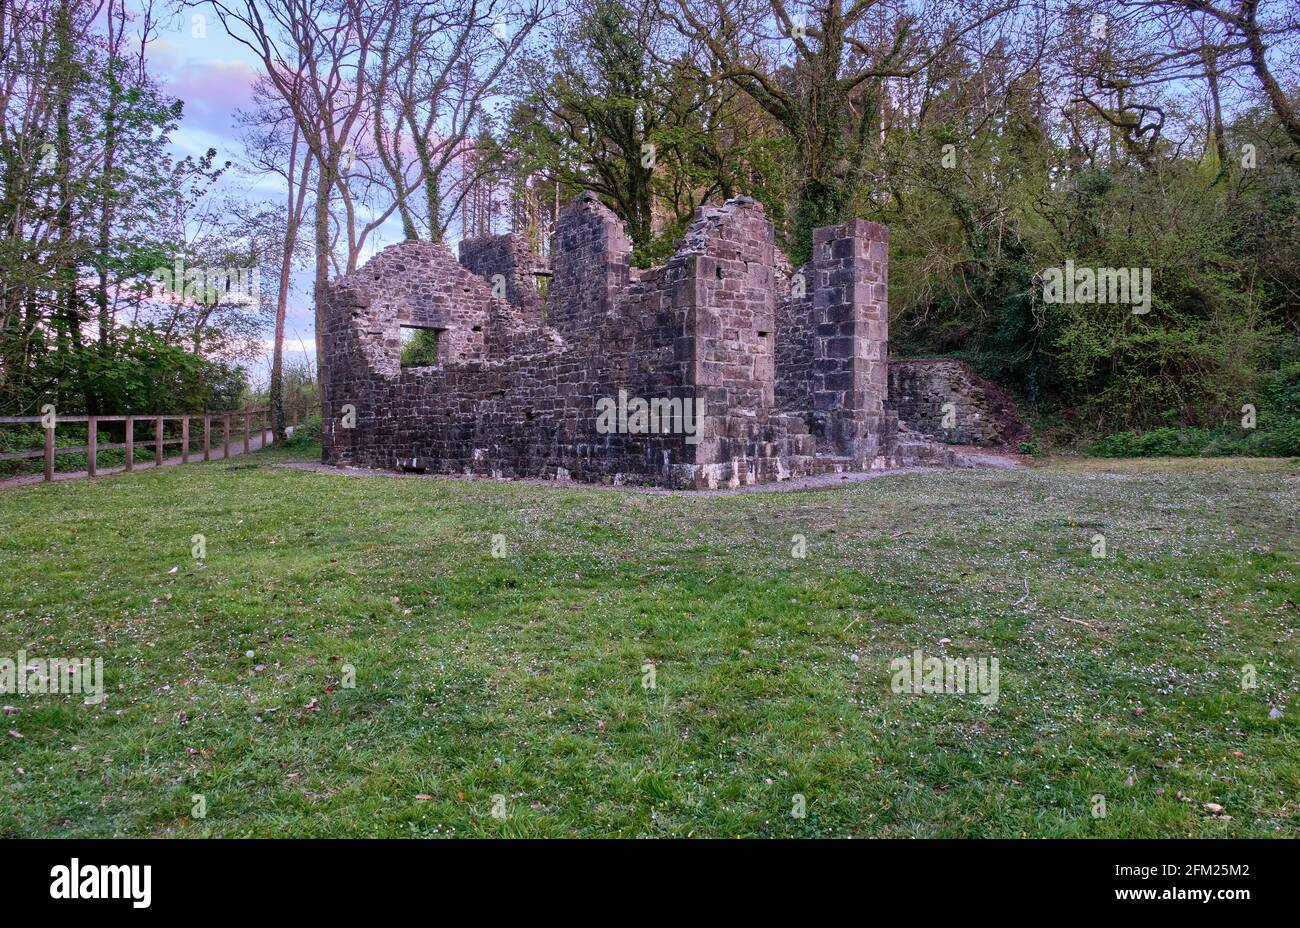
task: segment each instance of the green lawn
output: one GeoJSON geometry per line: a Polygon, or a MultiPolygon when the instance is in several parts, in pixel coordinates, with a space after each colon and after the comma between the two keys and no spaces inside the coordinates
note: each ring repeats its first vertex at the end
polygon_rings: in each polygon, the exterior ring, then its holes
{"type": "Polygon", "coordinates": [[[899,475],[830,490],[704,498],[487,482],[333,477],[276,466],[293,453],[277,449],[230,461],[0,492],[0,657],[102,656],[110,694],[101,707],[72,696],[0,695],[16,712],[0,716],[0,835],[1171,836],[1295,835],[1300,828],[1300,525],[1300,462],[1251,460],[1057,461],[1022,471],[960,471],[899,475]],[[1001,692],[991,708],[972,695],[895,695],[889,662],[920,647],[928,654],[998,658],[1001,692]],[[191,557],[192,535],[206,536],[206,560],[191,557]],[[792,557],[792,535],[806,536],[806,558],[792,557]],[[1092,536],[1101,533],[1110,556],[1094,559],[1092,536]],[[1255,666],[1257,688],[1241,688],[1246,664],[1255,666]],[[493,558],[493,534],[503,535],[506,557],[493,558]],[[1106,816],[1092,815],[1095,794],[1105,795],[1106,816]],[[656,687],[642,686],[652,662],[656,687]]]}

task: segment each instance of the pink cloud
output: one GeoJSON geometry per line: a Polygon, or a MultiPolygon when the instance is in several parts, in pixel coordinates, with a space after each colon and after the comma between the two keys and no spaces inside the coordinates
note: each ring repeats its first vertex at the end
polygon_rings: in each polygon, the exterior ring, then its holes
{"type": "Polygon", "coordinates": [[[251,87],[258,73],[249,62],[238,60],[212,60],[188,59],[173,71],[173,77],[166,89],[185,103],[183,125],[206,130],[223,137],[231,137],[234,133],[234,111],[239,108],[248,109],[251,104],[251,87]]]}

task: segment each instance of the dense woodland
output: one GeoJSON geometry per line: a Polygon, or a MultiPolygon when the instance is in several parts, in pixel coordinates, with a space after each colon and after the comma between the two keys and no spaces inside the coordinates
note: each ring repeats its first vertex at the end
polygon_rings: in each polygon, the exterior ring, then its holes
{"type": "Polygon", "coordinates": [[[453,242],[463,235],[523,231],[542,251],[559,204],[590,188],[625,220],[641,266],[665,260],[696,207],[745,193],[763,202],[793,263],[807,260],[813,228],[857,216],[890,225],[892,346],[897,355],[955,354],[1012,389],[1036,419],[1041,441],[1118,453],[1300,453],[1300,8],[1291,0],[812,0],[0,0],[0,415],[35,415],[43,405],[100,414],[221,410],[249,400],[248,364],[273,344],[269,401],[311,395],[311,371],[283,361],[287,307],[397,237],[453,242]],[[231,150],[178,158],[170,141],[186,111],[151,67],[151,43],[177,24],[227,33],[260,68],[251,108],[238,114],[231,150]],[[1138,315],[1122,304],[1045,302],[1041,275],[1069,260],[1081,267],[1152,269],[1152,311],[1138,315]],[[260,201],[246,192],[266,176],[279,177],[280,198],[260,201]],[[1257,407],[1257,428],[1242,429],[1242,405],[1257,407]]]}

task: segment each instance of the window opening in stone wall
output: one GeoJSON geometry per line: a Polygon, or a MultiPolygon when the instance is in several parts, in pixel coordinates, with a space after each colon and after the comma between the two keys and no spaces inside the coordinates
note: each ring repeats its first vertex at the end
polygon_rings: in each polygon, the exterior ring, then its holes
{"type": "Polygon", "coordinates": [[[534,270],[533,275],[533,280],[535,289],[541,298],[541,313],[543,325],[547,320],[549,290],[552,274],[549,270],[534,270]]]}
{"type": "Polygon", "coordinates": [[[438,351],[440,336],[444,329],[430,327],[400,326],[400,367],[405,368],[435,366],[438,362],[438,351]]]}

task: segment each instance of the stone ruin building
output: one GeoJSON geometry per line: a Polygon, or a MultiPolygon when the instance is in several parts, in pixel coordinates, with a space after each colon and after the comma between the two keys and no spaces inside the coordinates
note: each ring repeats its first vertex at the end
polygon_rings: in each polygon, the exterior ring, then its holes
{"type": "MultiPolygon", "coordinates": [[[[695,488],[730,487],[802,476],[922,464],[952,465],[953,450],[901,425],[889,391],[903,379],[934,392],[932,378],[889,376],[887,291],[888,237],[885,226],[861,220],[815,230],[812,262],[794,272],[774,244],[773,226],[757,202],[744,196],[698,211],[675,255],[662,267],[641,271],[629,265],[631,243],[620,220],[592,194],[583,194],[559,215],[548,264],[532,254],[522,236],[511,234],[462,241],[458,260],[445,245],[410,240],[385,248],[357,271],[332,282],[322,306],[323,459],[330,464],[500,477],[543,478],[695,488]],[[426,366],[401,366],[402,329],[428,329],[426,366]]],[[[930,424],[934,396],[917,395],[905,407],[930,424]]]]}

